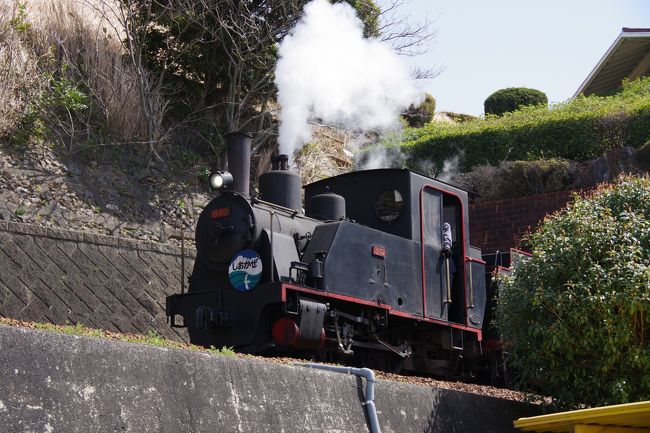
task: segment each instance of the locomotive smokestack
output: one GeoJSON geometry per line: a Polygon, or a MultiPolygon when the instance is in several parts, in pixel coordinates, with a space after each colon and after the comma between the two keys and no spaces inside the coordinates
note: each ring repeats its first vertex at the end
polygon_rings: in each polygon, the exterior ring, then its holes
{"type": "Polygon", "coordinates": [[[251,143],[252,135],[241,132],[226,133],[225,138],[227,146],[227,151],[228,171],[233,175],[233,190],[247,197],[249,196],[250,184],[250,165],[251,143]]]}
{"type": "Polygon", "coordinates": [[[285,154],[281,154],[271,158],[272,165],[272,169],[275,170],[281,170],[285,171],[288,170],[288,155],[285,154]]]}

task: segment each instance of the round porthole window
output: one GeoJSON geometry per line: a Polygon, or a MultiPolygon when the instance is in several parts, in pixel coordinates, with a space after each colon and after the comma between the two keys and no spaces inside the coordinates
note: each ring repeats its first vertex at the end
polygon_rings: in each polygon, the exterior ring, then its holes
{"type": "Polygon", "coordinates": [[[395,189],[387,189],[378,196],[375,206],[375,211],[379,220],[385,223],[390,224],[402,214],[404,207],[403,199],[401,193],[395,189]]]}

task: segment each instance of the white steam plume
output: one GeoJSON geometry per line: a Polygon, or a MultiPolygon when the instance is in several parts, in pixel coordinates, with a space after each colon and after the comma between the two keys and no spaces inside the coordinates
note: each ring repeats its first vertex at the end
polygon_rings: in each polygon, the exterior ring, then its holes
{"type": "Polygon", "coordinates": [[[443,167],[441,172],[435,176],[435,178],[444,182],[450,182],[454,175],[458,173],[460,159],[464,156],[464,152],[461,149],[460,153],[451,158],[445,159],[443,163],[443,167]]]}
{"type": "Polygon", "coordinates": [[[281,109],[279,135],[280,151],[292,157],[293,153],[311,138],[311,129],[307,121],[317,118],[326,123],[343,124],[356,130],[386,129],[398,124],[398,114],[412,104],[422,103],[423,93],[414,84],[405,65],[389,46],[375,39],[363,39],[363,24],[354,11],[347,3],[330,4],[327,0],[314,0],[305,6],[303,17],[289,35],[285,37],[279,48],[279,59],[275,70],[278,99],[281,109]]]}

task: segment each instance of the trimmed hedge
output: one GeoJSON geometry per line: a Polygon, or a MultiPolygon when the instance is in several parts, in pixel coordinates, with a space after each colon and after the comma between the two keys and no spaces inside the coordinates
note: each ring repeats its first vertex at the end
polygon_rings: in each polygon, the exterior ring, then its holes
{"type": "Polygon", "coordinates": [[[444,161],[459,155],[459,170],[466,171],[477,165],[498,163],[505,160],[531,160],[545,158],[559,158],[582,160],[598,157],[611,148],[625,146],[638,148],[650,138],[650,77],[624,84],[623,93],[608,97],[580,96],[569,102],[555,106],[550,110],[544,107],[526,107],[498,118],[492,117],[456,124],[433,122],[419,129],[406,129],[401,139],[402,149],[411,161],[429,160],[441,171],[444,161]]]}
{"type": "Polygon", "coordinates": [[[511,276],[501,277],[497,317],[497,323],[503,338],[510,363],[520,374],[522,384],[530,390],[552,398],[555,405],[564,408],[617,404],[650,399],[650,247],[650,179],[627,176],[619,179],[615,184],[602,187],[589,198],[576,197],[574,204],[550,217],[527,239],[533,248],[531,257],[518,263],[511,276]]]}
{"type": "Polygon", "coordinates": [[[490,95],[484,102],[484,110],[486,115],[489,114],[500,116],[505,113],[515,111],[525,106],[542,105],[545,107],[548,105],[548,98],[544,93],[536,89],[524,88],[505,88],[497,91],[490,95]]]}

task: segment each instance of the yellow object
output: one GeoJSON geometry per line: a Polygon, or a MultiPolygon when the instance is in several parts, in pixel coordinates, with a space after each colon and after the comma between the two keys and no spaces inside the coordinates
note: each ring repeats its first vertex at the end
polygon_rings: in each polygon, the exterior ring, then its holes
{"type": "Polygon", "coordinates": [[[524,431],[547,432],[590,433],[650,433],[650,401],[592,408],[519,419],[513,422],[515,427],[524,431]]]}

